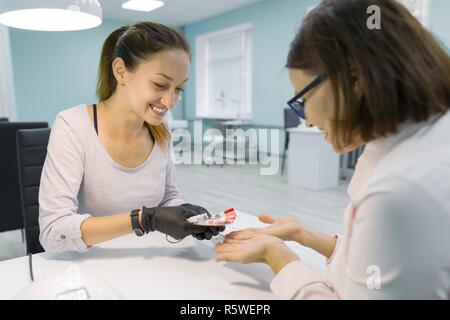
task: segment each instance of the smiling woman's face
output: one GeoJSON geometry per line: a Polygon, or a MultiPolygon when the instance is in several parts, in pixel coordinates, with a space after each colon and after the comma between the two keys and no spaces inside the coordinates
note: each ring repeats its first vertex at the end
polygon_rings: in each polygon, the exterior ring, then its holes
{"type": "Polygon", "coordinates": [[[188,54],[182,50],[170,50],[157,53],[151,56],[149,60],[138,65],[137,69],[132,72],[124,71],[123,86],[125,90],[125,96],[129,105],[135,113],[150,125],[157,126],[161,124],[167,111],[173,108],[180,98],[188,79],[190,59],[188,54]]]}
{"type": "MultiPolygon", "coordinates": [[[[323,82],[305,94],[302,98],[305,103],[305,114],[306,118],[305,122],[308,127],[314,126],[320,129],[324,134],[324,138],[332,145],[335,152],[338,153],[343,153],[353,150],[362,143],[360,139],[357,136],[353,137],[353,141],[348,145],[339,147],[336,142],[337,137],[336,136],[337,132],[334,128],[333,123],[335,108],[334,98],[332,88],[329,80],[324,80],[323,82]]],[[[289,69],[290,77],[294,90],[297,93],[302,90],[318,76],[316,75],[311,75],[303,70],[297,69],[289,69]]]]}

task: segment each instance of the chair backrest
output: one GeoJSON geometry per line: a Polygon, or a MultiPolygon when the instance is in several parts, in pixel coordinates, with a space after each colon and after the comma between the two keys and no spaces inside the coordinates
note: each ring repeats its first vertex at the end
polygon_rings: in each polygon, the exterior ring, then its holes
{"type": "Polygon", "coordinates": [[[19,184],[18,169],[17,170],[16,134],[17,130],[23,129],[48,128],[47,122],[0,122],[0,181],[0,232],[14,230],[23,228],[23,221],[21,213],[21,208],[19,184]]]}
{"type": "Polygon", "coordinates": [[[17,151],[19,178],[21,205],[22,213],[25,229],[27,254],[30,253],[34,254],[45,251],[39,241],[39,201],[38,203],[40,180],[43,166],[45,161],[50,133],[50,129],[39,129],[17,130],[17,151]]]}
{"type": "Polygon", "coordinates": [[[0,117],[0,122],[7,122],[10,120],[6,117],[0,117]]]}
{"type": "Polygon", "coordinates": [[[301,123],[301,119],[290,109],[289,108],[285,108],[284,111],[284,128],[287,129],[296,127],[301,123]]]}

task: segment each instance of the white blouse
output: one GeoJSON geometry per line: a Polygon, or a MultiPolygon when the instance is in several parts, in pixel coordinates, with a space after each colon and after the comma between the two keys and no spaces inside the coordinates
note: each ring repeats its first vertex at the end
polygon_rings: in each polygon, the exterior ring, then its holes
{"type": "Polygon", "coordinates": [[[348,189],[351,201],[344,214],[345,235],[339,236],[335,250],[331,258],[327,260],[328,271],[326,279],[319,277],[311,268],[301,261],[291,263],[281,270],[272,282],[271,287],[275,294],[284,299],[450,299],[450,111],[445,114],[435,116],[428,121],[417,124],[410,123],[401,125],[397,134],[375,140],[367,144],[365,151],[359,159],[354,175],[348,189]]]}

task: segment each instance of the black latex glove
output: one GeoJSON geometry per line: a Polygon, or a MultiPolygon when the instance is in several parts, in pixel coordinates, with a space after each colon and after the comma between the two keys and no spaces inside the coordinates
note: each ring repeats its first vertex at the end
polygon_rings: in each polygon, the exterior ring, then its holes
{"type": "Polygon", "coordinates": [[[189,235],[198,234],[205,234],[206,232],[210,232],[211,227],[203,226],[199,226],[189,223],[187,219],[198,214],[197,212],[181,206],[177,207],[158,207],[148,208],[144,207],[142,208],[141,219],[143,228],[146,233],[153,231],[158,231],[168,235],[177,240],[180,240],[189,235]]]}
{"type": "MultiPolygon", "coordinates": [[[[212,237],[217,235],[225,230],[225,226],[218,226],[216,227],[212,226],[207,228],[207,230],[203,231],[205,232],[192,234],[193,237],[199,240],[206,240],[204,239],[210,240],[212,237]]],[[[206,214],[207,214],[209,218],[210,217],[211,217],[210,213],[204,208],[203,207],[187,203],[180,205],[185,208],[196,212],[197,214],[195,215],[206,214]]]]}

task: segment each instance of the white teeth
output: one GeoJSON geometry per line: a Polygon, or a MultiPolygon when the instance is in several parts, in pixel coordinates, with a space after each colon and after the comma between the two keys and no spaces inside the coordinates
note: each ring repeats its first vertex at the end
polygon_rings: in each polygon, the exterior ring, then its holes
{"type": "Polygon", "coordinates": [[[150,104],[150,107],[155,111],[159,113],[164,114],[167,110],[168,109],[158,108],[150,104]]]}

